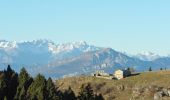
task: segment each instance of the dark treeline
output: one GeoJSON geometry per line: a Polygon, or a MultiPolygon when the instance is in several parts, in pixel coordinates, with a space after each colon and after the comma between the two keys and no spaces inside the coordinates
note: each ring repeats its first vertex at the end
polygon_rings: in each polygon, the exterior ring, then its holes
{"type": "Polygon", "coordinates": [[[31,77],[23,67],[18,75],[15,71],[11,69],[10,65],[8,65],[7,69],[3,71],[0,71],[0,100],[104,100],[101,94],[98,95],[94,93],[90,84],[82,85],[79,93],[76,97],[74,91],[73,91],[70,86],[67,90],[63,91],[65,92],[61,91],[57,90],[57,89],[53,82],[51,78],[49,78],[46,80],[44,76],[40,74],[39,74],[34,78],[31,77]]]}

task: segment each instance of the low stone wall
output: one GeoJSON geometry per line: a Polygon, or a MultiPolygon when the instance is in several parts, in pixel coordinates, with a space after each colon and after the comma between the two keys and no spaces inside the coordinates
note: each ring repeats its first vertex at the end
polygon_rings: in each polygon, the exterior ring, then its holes
{"type": "Polygon", "coordinates": [[[111,80],[115,77],[111,76],[95,76],[98,78],[102,78],[111,80]]]}

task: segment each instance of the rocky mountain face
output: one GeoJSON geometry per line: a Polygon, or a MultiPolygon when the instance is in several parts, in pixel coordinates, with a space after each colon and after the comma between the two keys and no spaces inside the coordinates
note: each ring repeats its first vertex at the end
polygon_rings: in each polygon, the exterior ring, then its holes
{"type": "Polygon", "coordinates": [[[170,62],[169,64],[170,59],[168,57],[166,58],[161,58],[151,61],[145,61],[134,57],[130,57],[114,50],[110,48],[104,48],[99,50],[86,52],[74,57],[69,58],[62,60],[55,60],[51,62],[44,66],[43,70],[41,70],[41,73],[46,73],[47,77],[50,73],[50,75],[55,76],[61,76],[65,77],[78,75],[83,74],[89,74],[97,70],[104,70],[109,73],[113,73],[116,69],[126,69],[127,67],[131,67],[135,69],[136,71],[140,72],[144,71],[148,71],[149,67],[152,67],[153,70],[158,70],[161,68],[169,68],[170,62]],[[48,73],[47,70],[47,65],[48,67],[48,73]],[[65,69],[67,70],[62,70],[65,69]]]}
{"type": "MultiPolygon", "coordinates": [[[[141,56],[139,57],[129,56],[125,54],[116,51],[110,48],[103,48],[90,45],[83,41],[70,43],[60,44],[55,44],[54,42],[47,40],[38,40],[22,42],[11,42],[3,40],[1,40],[0,43],[0,65],[1,65],[0,69],[4,69],[5,65],[9,64],[13,65],[16,70],[18,70],[22,67],[26,67],[30,73],[34,75],[34,74],[41,73],[45,74],[46,76],[61,77],[71,76],[83,74],[88,74],[95,71],[96,70],[104,70],[112,74],[114,70],[119,69],[124,69],[128,67],[133,67],[135,70],[140,71],[146,71],[150,66],[154,69],[160,69],[160,67],[165,68],[169,68],[170,66],[170,58],[168,57],[161,57],[153,58],[155,57],[152,53],[150,57],[155,59],[141,59],[141,56]]],[[[143,55],[142,55],[143,58],[145,56],[143,55]]],[[[149,55],[146,56],[149,58],[149,55]]]]}

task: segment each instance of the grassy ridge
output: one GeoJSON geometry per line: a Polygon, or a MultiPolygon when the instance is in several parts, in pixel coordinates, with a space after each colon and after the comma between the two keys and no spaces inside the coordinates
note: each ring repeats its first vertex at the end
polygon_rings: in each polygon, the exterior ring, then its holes
{"type": "MultiPolygon", "coordinates": [[[[62,79],[60,79],[56,81],[56,85],[60,87],[59,89],[62,90],[64,90],[67,89],[70,85],[76,94],[79,92],[79,89],[82,84],[91,83],[91,84],[93,88],[96,93],[101,93],[104,97],[107,100],[114,100],[112,99],[119,100],[128,100],[131,98],[132,98],[134,88],[143,88],[151,86],[155,86],[167,88],[170,88],[170,71],[160,71],[158,72],[147,72],[141,73],[138,75],[125,78],[121,80],[112,80],[102,79],[94,77],[88,76],[90,77],[84,76],[78,77],[74,77],[62,79]]],[[[153,99],[154,91],[150,92],[147,92],[147,94],[142,93],[141,97],[137,98],[137,100],[143,100],[141,99],[151,100],[153,99]]]]}

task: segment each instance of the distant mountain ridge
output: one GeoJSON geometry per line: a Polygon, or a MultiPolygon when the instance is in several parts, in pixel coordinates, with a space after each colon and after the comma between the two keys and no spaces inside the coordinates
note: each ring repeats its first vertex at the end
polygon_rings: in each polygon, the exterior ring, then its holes
{"type": "MultiPolygon", "coordinates": [[[[13,41],[13,42],[2,40],[0,40],[0,65],[11,64],[15,66],[18,70],[22,67],[24,66],[33,74],[42,73],[46,75],[47,76],[60,77],[67,76],[71,76],[83,74],[88,74],[95,71],[96,70],[101,70],[101,69],[111,73],[115,70],[118,69],[123,69],[129,67],[133,67],[138,71],[145,71],[149,68],[147,67],[152,67],[156,70],[160,69],[160,67],[165,68],[170,68],[170,57],[162,57],[152,53],[135,55],[136,56],[129,56],[120,52],[114,50],[110,48],[107,48],[97,47],[93,45],[89,45],[89,44],[83,41],[70,43],[60,44],[56,44],[52,41],[48,40],[44,40],[40,39],[40,40],[27,41],[23,42],[19,42],[13,41]]],[[[0,67],[1,70],[5,67],[0,67]]]]}
{"type": "Polygon", "coordinates": [[[78,55],[84,52],[90,51],[99,50],[99,48],[91,45],[89,45],[85,42],[84,41],[69,43],[64,44],[60,44],[56,45],[54,42],[47,40],[37,40],[22,42],[18,42],[18,43],[14,41],[12,42],[7,41],[3,40],[1,40],[0,43],[0,58],[1,62],[8,63],[15,63],[26,64],[37,63],[41,63],[41,59],[42,60],[46,62],[47,62],[52,59],[63,59],[66,57],[70,57],[78,55]],[[28,62],[28,63],[20,59],[24,59],[27,60],[27,61],[32,59],[36,61],[28,62]],[[38,59],[33,59],[36,58],[37,58],[38,56],[38,59]],[[14,59],[16,60],[13,60],[14,59]],[[37,61],[38,60],[40,61],[37,61]]]}

